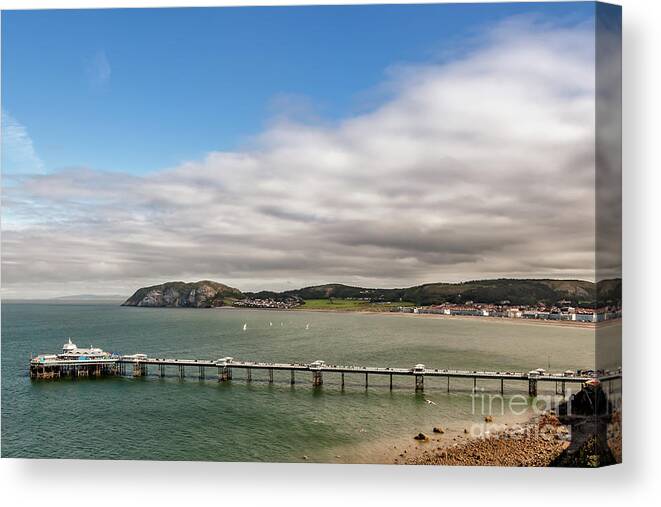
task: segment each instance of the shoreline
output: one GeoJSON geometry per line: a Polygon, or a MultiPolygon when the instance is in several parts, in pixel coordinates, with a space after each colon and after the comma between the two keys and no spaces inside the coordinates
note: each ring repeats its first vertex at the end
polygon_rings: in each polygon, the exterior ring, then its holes
{"type": "MultiPolygon", "coordinates": [[[[622,318],[603,321],[595,323],[591,322],[564,321],[543,319],[531,319],[499,317],[456,315],[432,314],[416,314],[404,312],[395,312],[386,310],[364,309],[320,309],[300,307],[287,309],[274,308],[220,306],[208,308],[192,308],[160,306],[156,307],[140,307],[129,305],[119,305],[130,308],[169,309],[189,310],[260,311],[301,313],[351,314],[366,315],[386,315],[407,318],[420,318],[444,320],[470,321],[522,325],[559,327],[596,330],[621,324],[622,318]]],[[[66,301],[44,300],[13,299],[11,300],[3,300],[3,303],[18,304],[59,304],[63,305],[72,304],[114,304],[116,301],[66,301]]]]}
{"type": "MultiPolygon", "coordinates": [[[[620,323],[622,319],[614,319],[595,323],[589,322],[559,321],[539,319],[529,319],[498,317],[476,316],[447,315],[439,314],[416,314],[403,312],[399,312],[368,310],[336,310],[296,308],[289,310],[275,310],[273,311],[293,312],[297,312],[301,313],[305,312],[320,313],[343,314],[382,315],[389,315],[394,317],[411,318],[422,318],[444,320],[461,320],[507,324],[511,323],[519,325],[551,326],[556,327],[567,327],[583,329],[599,329],[620,323]]],[[[250,310],[271,310],[269,309],[253,308],[250,310]]]]}
{"type": "Polygon", "coordinates": [[[426,439],[416,440],[388,462],[393,464],[408,465],[477,466],[525,466],[548,467],[570,446],[568,428],[560,423],[552,412],[535,415],[529,414],[526,419],[507,422],[499,422],[491,418],[486,418],[481,435],[475,436],[469,433],[459,437],[445,438],[443,433],[439,439],[436,433],[430,435],[424,434],[426,439]]]}
{"type": "Polygon", "coordinates": [[[581,329],[590,329],[592,330],[601,329],[619,324],[622,320],[621,318],[604,321],[596,323],[590,322],[562,321],[539,319],[532,319],[497,317],[477,316],[470,316],[435,314],[416,314],[403,312],[399,312],[368,310],[353,310],[345,309],[341,310],[321,309],[308,309],[301,307],[293,309],[259,308],[240,308],[225,306],[213,308],[215,310],[268,311],[272,312],[295,313],[349,314],[366,315],[385,315],[404,318],[421,318],[443,320],[473,321],[506,324],[559,327],[565,327],[581,329]]]}
{"type": "Polygon", "coordinates": [[[507,431],[513,431],[531,424],[538,417],[530,407],[522,414],[507,413],[494,416],[487,422],[481,418],[457,419],[449,420],[440,413],[437,425],[431,422],[427,428],[418,424],[409,426],[390,436],[353,444],[349,447],[345,446],[334,448],[334,459],[330,462],[346,464],[416,464],[429,457],[429,453],[453,448],[460,448],[480,439],[481,434],[495,435],[507,431]],[[422,441],[414,438],[421,433],[428,437],[422,441]],[[434,426],[438,431],[434,433],[434,426]]]}
{"type": "Polygon", "coordinates": [[[265,308],[240,308],[225,306],[212,308],[218,310],[268,311],[275,312],[296,313],[348,314],[367,315],[385,315],[404,318],[420,318],[444,320],[473,321],[506,324],[559,327],[596,330],[621,324],[622,318],[608,320],[595,323],[590,322],[565,321],[542,319],[530,319],[499,317],[429,314],[416,314],[404,312],[381,311],[377,310],[329,309],[316,309],[300,307],[289,309],[265,308]]]}

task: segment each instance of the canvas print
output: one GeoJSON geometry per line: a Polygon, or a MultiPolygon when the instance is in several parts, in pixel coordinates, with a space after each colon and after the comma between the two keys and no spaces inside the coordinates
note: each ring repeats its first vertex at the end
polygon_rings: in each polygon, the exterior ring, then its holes
{"type": "Polygon", "coordinates": [[[621,251],[621,8],[595,2],[44,10],[2,11],[2,457],[84,459],[488,466],[599,467],[622,462],[621,251]]]}

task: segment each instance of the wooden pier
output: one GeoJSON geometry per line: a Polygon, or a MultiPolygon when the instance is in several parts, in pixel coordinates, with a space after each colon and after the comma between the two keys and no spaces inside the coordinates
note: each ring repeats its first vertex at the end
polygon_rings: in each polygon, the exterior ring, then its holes
{"type": "Polygon", "coordinates": [[[264,373],[269,383],[274,383],[274,371],[290,371],[290,384],[295,385],[297,373],[310,375],[312,386],[322,387],[326,375],[337,375],[340,379],[341,389],[345,388],[345,374],[357,374],[364,379],[364,386],[368,389],[370,376],[386,376],[389,380],[389,388],[393,390],[393,377],[412,377],[415,392],[424,392],[426,378],[446,379],[447,393],[451,388],[451,379],[472,379],[474,393],[478,388],[478,380],[499,380],[500,394],[504,393],[505,382],[527,384],[529,396],[536,397],[539,383],[555,383],[555,393],[565,395],[566,384],[581,384],[593,378],[609,382],[621,378],[621,370],[592,376],[563,373],[548,373],[542,370],[526,372],[474,371],[427,368],[421,364],[408,368],[351,366],[331,365],[319,360],[309,363],[279,363],[242,361],[229,357],[216,360],[196,359],[175,359],[153,358],[140,354],[129,356],[113,356],[109,358],[84,360],[34,359],[30,362],[29,376],[37,380],[81,377],[124,376],[143,377],[149,374],[150,369],[161,377],[166,377],[166,368],[173,369],[181,379],[185,378],[187,370],[196,371],[198,379],[205,379],[207,369],[214,371],[219,383],[232,381],[234,370],[244,370],[246,382],[252,381],[253,372],[264,373]]]}

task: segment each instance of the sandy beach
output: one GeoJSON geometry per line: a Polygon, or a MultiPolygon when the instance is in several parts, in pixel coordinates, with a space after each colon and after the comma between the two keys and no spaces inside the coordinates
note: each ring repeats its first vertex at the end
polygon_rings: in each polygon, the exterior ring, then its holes
{"type": "Polygon", "coordinates": [[[368,440],[362,443],[354,444],[349,448],[337,448],[334,462],[341,463],[405,464],[418,464],[427,457],[430,452],[440,449],[448,449],[465,445],[479,439],[478,435],[487,434],[492,435],[527,426],[534,420],[534,413],[529,410],[522,414],[514,414],[510,413],[492,418],[490,422],[483,421],[459,420],[448,421],[446,425],[440,422],[437,426],[414,428],[404,434],[395,435],[385,438],[374,440],[368,440]],[[422,441],[414,438],[422,432],[427,438],[422,441]]]}
{"type": "Polygon", "coordinates": [[[307,309],[302,307],[291,310],[273,310],[277,311],[311,312],[318,313],[346,313],[370,315],[385,315],[402,318],[418,318],[442,320],[461,320],[485,322],[492,324],[509,324],[538,326],[567,327],[587,329],[600,329],[621,323],[621,319],[616,319],[599,323],[568,321],[538,320],[517,318],[494,317],[478,316],[469,316],[434,314],[417,314],[401,312],[366,310],[349,310],[307,309]]]}

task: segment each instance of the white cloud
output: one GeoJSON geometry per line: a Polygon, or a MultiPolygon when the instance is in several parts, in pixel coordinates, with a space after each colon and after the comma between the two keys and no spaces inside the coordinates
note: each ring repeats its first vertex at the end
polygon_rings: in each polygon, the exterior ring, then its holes
{"type": "Polygon", "coordinates": [[[27,128],[19,122],[8,112],[3,110],[2,113],[2,171],[4,175],[41,173],[45,170],[43,162],[37,154],[33,141],[28,132],[27,128]]]}
{"type": "Polygon", "coordinates": [[[86,64],[86,71],[87,77],[91,85],[96,88],[101,88],[108,84],[110,80],[112,71],[110,63],[105,51],[99,50],[90,58],[86,64]]]}
{"type": "Polygon", "coordinates": [[[171,170],[142,176],[77,169],[31,178],[8,194],[8,209],[30,227],[7,225],[3,240],[3,282],[10,291],[115,292],[165,280],[213,278],[245,289],[282,288],[332,281],[377,286],[405,286],[423,282],[506,276],[594,278],[595,124],[594,33],[591,26],[559,29],[521,19],[494,30],[482,47],[454,62],[400,70],[392,83],[393,97],[375,110],[332,125],[279,119],[255,142],[255,147],[242,152],[215,152],[171,170]]]}

